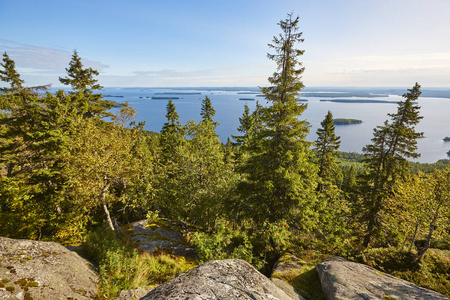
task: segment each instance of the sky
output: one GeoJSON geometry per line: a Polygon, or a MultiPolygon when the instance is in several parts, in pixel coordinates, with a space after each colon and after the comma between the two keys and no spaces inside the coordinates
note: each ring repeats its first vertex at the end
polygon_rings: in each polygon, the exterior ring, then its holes
{"type": "Polygon", "coordinates": [[[300,17],[300,29],[303,33],[304,42],[297,47],[306,51],[300,60],[305,68],[303,80],[306,87],[328,86],[361,87],[379,86],[412,87],[416,81],[425,87],[450,87],[450,0],[164,0],[38,0],[0,0],[0,53],[6,52],[16,63],[17,69],[28,86],[50,84],[56,87],[61,86],[58,78],[64,76],[73,51],[77,50],[85,67],[92,67],[100,72],[99,83],[107,87],[237,87],[268,86],[267,78],[276,70],[276,65],[266,57],[271,50],[267,45],[281,31],[277,23],[291,13],[300,17]]]}

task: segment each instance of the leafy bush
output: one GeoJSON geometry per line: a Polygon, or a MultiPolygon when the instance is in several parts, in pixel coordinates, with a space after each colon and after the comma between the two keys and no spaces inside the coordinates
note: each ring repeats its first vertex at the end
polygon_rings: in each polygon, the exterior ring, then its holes
{"type": "Polygon", "coordinates": [[[400,251],[394,248],[375,248],[366,250],[356,257],[358,261],[366,263],[371,266],[382,271],[414,283],[422,287],[434,290],[450,298],[450,251],[439,250],[435,249],[429,249],[423,260],[420,264],[413,263],[414,258],[414,254],[404,251],[400,251]]]}
{"type": "Polygon", "coordinates": [[[172,256],[165,253],[151,254],[145,253],[139,254],[124,238],[120,238],[111,230],[107,227],[102,227],[89,234],[83,246],[87,256],[99,265],[100,274],[100,298],[112,299],[123,290],[150,286],[155,284],[159,284],[172,278],[179,274],[188,270],[196,265],[192,262],[188,261],[183,257],[172,256]]]}
{"type": "Polygon", "coordinates": [[[253,247],[247,236],[226,229],[224,222],[219,222],[216,229],[216,232],[212,233],[196,232],[192,234],[188,234],[187,237],[188,242],[194,245],[200,262],[205,262],[211,260],[216,260],[233,258],[242,259],[257,266],[261,264],[257,259],[253,257],[253,247]]]}

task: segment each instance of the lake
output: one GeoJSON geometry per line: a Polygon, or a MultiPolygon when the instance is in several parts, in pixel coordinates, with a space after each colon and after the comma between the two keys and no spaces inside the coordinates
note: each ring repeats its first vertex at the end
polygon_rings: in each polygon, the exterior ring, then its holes
{"type": "MultiPolygon", "coordinates": [[[[121,102],[127,101],[137,112],[137,121],[146,121],[145,130],[160,131],[165,120],[167,98],[172,97],[182,124],[186,124],[190,120],[200,121],[201,103],[205,96],[209,96],[216,111],[215,119],[220,125],[216,128],[221,140],[225,143],[229,136],[238,134],[239,119],[244,111],[244,103],[253,111],[257,101],[266,106],[266,100],[260,96],[258,88],[220,88],[104,88],[102,92],[106,99],[121,102]]],[[[362,124],[342,125],[336,126],[336,134],[341,136],[341,151],[361,153],[364,146],[371,143],[374,128],[382,124],[388,118],[387,114],[396,112],[397,108],[396,102],[404,99],[400,96],[406,92],[406,88],[306,88],[299,97],[308,107],[301,117],[310,123],[311,129],[307,139],[313,142],[316,138],[316,132],[329,109],[335,118],[347,118],[363,120],[362,124]],[[367,103],[356,103],[347,100],[359,100],[367,103]],[[330,102],[344,98],[345,102],[330,102]],[[379,100],[384,102],[370,102],[379,100]]],[[[421,107],[420,114],[424,117],[418,126],[416,130],[424,132],[425,138],[419,140],[418,151],[422,155],[417,161],[430,163],[442,159],[448,158],[446,153],[450,150],[450,142],[444,142],[443,138],[450,135],[450,88],[422,88],[423,93],[417,102],[421,107]]]]}

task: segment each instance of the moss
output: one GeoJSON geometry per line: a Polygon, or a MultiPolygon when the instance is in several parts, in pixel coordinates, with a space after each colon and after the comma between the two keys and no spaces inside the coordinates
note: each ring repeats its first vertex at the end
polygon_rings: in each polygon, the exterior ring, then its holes
{"type": "Polygon", "coordinates": [[[1,280],[1,282],[6,283],[8,283],[10,280],[6,278],[5,278],[1,280]]]}
{"type": "Polygon", "coordinates": [[[396,300],[396,299],[391,297],[387,295],[386,294],[383,298],[383,299],[388,300],[396,300]]]}
{"type": "Polygon", "coordinates": [[[0,288],[4,288],[5,286],[5,284],[4,283],[0,281],[0,288]]]}
{"type": "Polygon", "coordinates": [[[24,296],[24,300],[33,300],[33,299],[29,293],[27,291],[24,296]]]}
{"type": "Polygon", "coordinates": [[[26,261],[24,259],[20,259],[19,261],[20,263],[24,263],[26,261]]]}
{"type": "Polygon", "coordinates": [[[31,282],[27,285],[30,287],[38,287],[39,285],[39,283],[35,281],[31,282]]]}
{"type": "Polygon", "coordinates": [[[16,289],[15,288],[14,286],[7,286],[6,289],[7,291],[12,292],[16,289]]]}

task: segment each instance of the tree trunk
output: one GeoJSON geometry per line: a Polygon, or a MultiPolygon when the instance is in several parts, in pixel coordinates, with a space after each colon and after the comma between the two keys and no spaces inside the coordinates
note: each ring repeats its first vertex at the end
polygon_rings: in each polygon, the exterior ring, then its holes
{"type": "Polygon", "coordinates": [[[435,228],[435,224],[437,219],[438,219],[439,214],[440,204],[436,210],[435,215],[429,227],[429,234],[428,234],[426,243],[424,247],[420,249],[419,250],[416,256],[415,262],[420,263],[422,260],[427,250],[430,248],[432,235],[435,228]]]}
{"type": "Polygon", "coordinates": [[[419,224],[416,224],[415,230],[411,243],[409,250],[409,253],[411,253],[412,249],[416,239],[419,226],[419,224]]]}
{"type": "Polygon", "coordinates": [[[100,196],[103,208],[105,212],[107,221],[109,226],[111,229],[111,230],[115,231],[115,228],[113,223],[107,206],[106,199],[106,193],[109,187],[108,183],[107,185],[103,186],[101,190],[101,194],[100,196]]]}
{"type": "Polygon", "coordinates": [[[115,231],[115,227],[114,226],[111,218],[110,215],[107,205],[104,201],[102,204],[102,205],[105,212],[109,227],[111,228],[111,230],[115,231]]]}

